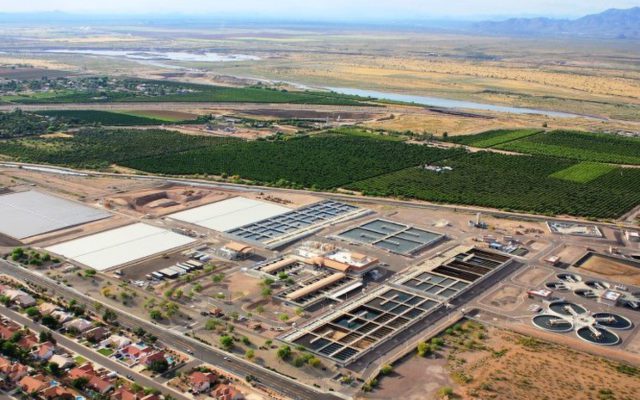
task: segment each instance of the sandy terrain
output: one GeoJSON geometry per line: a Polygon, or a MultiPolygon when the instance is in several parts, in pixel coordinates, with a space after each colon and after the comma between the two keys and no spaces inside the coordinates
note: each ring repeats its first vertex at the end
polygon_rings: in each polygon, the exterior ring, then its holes
{"type": "Polygon", "coordinates": [[[525,286],[535,287],[541,285],[547,281],[554,273],[554,271],[548,268],[542,267],[538,267],[534,268],[528,268],[523,272],[515,276],[514,276],[513,280],[525,286]]]}
{"type": "Polygon", "coordinates": [[[451,386],[455,385],[450,376],[447,367],[447,361],[444,359],[428,359],[419,357],[415,354],[411,354],[395,368],[391,376],[381,380],[379,388],[363,397],[368,399],[385,400],[389,399],[418,400],[434,399],[439,388],[445,386],[451,386]]]}
{"type": "Polygon", "coordinates": [[[515,310],[519,305],[525,295],[525,289],[515,286],[507,284],[507,285],[502,286],[495,290],[489,295],[483,298],[481,302],[484,304],[502,311],[507,312],[515,310]]]}
{"type": "Polygon", "coordinates": [[[180,186],[169,186],[160,188],[146,189],[108,197],[103,200],[106,208],[138,216],[142,215],[161,216],[181,211],[187,208],[191,208],[232,197],[229,193],[221,191],[216,191],[180,186]]]}
{"type": "Polygon", "coordinates": [[[585,270],[598,277],[617,283],[621,283],[629,285],[640,286],[640,268],[625,264],[614,260],[608,259],[604,257],[593,256],[577,268],[571,268],[578,272],[581,270],[585,270]]]}
{"type": "Polygon", "coordinates": [[[555,252],[554,255],[561,257],[561,262],[571,265],[583,256],[586,252],[586,248],[582,247],[566,245],[563,248],[555,252]]]}

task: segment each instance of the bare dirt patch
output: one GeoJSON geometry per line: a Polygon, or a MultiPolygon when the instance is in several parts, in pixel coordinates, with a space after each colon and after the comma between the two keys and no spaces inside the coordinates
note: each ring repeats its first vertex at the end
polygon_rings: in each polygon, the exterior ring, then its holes
{"type": "Polygon", "coordinates": [[[536,267],[534,268],[528,268],[523,272],[514,277],[514,281],[526,286],[536,286],[540,285],[546,281],[546,279],[554,272],[550,269],[541,267],[536,267]]]}
{"type": "Polygon", "coordinates": [[[511,285],[504,285],[485,297],[481,302],[492,307],[505,311],[513,311],[518,307],[520,300],[524,294],[525,290],[519,287],[511,285]]]}
{"type": "Polygon", "coordinates": [[[594,255],[577,268],[577,270],[585,270],[599,277],[610,280],[616,283],[621,283],[629,285],[640,286],[640,268],[623,262],[597,255],[594,255]]]}
{"type": "Polygon", "coordinates": [[[447,361],[441,358],[437,359],[428,359],[420,357],[416,355],[412,355],[395,367],[392,375],[382,380],[378,389],[366,396],[369,399],[377,399],[381,400],[401,398],[405,400],[422,400],[435,398],[439,388],[445,386],[452,386],[453,382],[449,374],[447,367],[447,361]]]}
{"type": "Polygon", "coordinates": [[[590,399],[599,398],[610,391],[615,396],[606,398],[624,398],[631,399],[640,397],[640,387],[637,376],[630,376],[617,370],[617,364],[598,357],[572,350],[566,347],[537,340],[532,338],[493,328],[487,328],[487,339],[484,343],[485,349],[477,351],[481,356],[474,362],[466,362],[476,351],[457,353],[455,358],[463,361],[459,370],[470,379],[461,389],[462,398],[503,399],[590,399]]]}
{"type": "Polygon", "coordinates": [[[168,185],[162,188],[146,189],[109,197],[104,200],[105,208],[138,214],[158,216],[176,212],[184,209],[206,204],[216,201],[223,200],[231,195],[220,191],[214,191],[181,186],[174,186],[168,185]]]}

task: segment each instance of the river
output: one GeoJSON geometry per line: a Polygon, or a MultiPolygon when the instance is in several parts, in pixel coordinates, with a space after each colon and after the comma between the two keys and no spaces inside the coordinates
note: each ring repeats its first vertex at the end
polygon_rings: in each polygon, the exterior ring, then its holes
{"type": "Polygon", "coordinates": [[[569,118],[578,117],[581,115],[553,111],[525,108],[513,107],[466,101],[426,96],[401,94],[360,89],[339,87],[326,87],[325,89],[333,91],[341,94],[375,98],[376,99],[405,102],[429,106],[456,109],[464,109],[473,110],[490,111],[519,114],[537,114],[546,115],[552,117],[558,117],[569,118]]]}

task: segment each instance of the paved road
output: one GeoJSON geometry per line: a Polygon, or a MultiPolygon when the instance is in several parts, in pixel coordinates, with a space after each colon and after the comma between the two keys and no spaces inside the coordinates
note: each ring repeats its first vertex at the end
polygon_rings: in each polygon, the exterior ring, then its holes
{"type": "MultiPolygon", "coordinates": [[[[158,389],[164,393],[170,392],[172,396],[182,400],[189,400],[189,398],[176,391],[172,390],[141,374],[136,373],[129,368],[86,347],[54,331],[53,336],[59,345],[81,356],[86,359],[102,366],[123,376],[131,375],[134,381],[142,386],[158,389]]],[[[22,315],[3,306],[0,306],[0,314],[12,320],[37,332],[48,329],[37,323],[22,315]]]]}
{"type": "MultiPolygon", "coordinates": [[[[196,358],[225,370],[234,375],[244,377],[251,375],[257,378],[261,383],[284,396],[294,399],[325,400],[336,400],[348,397],[337,394],[323,393],[309,386],[236,357],[217,349],[201,343],[182,334],[126,313],[122,310],[114,309],[118,316],[118,320],[121,325],[133,329],[139,327],[156,336],[160,342],[171,348],[185,352],[191,351],[196,358]]],[[[20,280],[38,285],[47,289],[49,295],[62,296],[69,300],[74,299],[79,303],[85,304],[89,310],[93,311],[93,304],[95,300],[73,289],[62,285],[44,276],[23,268],[17,267],[3,260],[0,260],[1,271],[20,280]]]]}

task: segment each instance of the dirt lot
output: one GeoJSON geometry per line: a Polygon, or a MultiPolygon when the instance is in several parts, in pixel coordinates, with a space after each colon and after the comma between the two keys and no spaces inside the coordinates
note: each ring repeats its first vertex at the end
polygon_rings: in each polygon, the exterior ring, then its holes
{"type": "Polygon", "coordinates": [[[618,261],[595,255],[594,255],[577,268],[571,268],[576,271],[585,270],[593,274],[604,279],[612,281],[614,283],[621,283],[636,286],[640,286],[640,268],[618,261]]]}
{"type": "Polygon", "coordinates": [[[159,216],[177,212],[189,208],[198,206],[225,199],[232,196],[227,192],[199,189],[190,187],[166,185],[161,187],[146,189],[107,197],[104,202],[107,207],[121,212],[130,213],[136,216],[143,215],[159,216]]]}
{"type": "Polygon", "coordinates": [[[522,301],[525,291],[525,289],[511,285],[504,285],[494,291],[489,295],[482,299],[482,303],[501,310],[502,311],[514,311],[522,301]]]}
{"type": "Polygon", "coordinates": [[[432,399],[439,398],[438,392],[430,388],[435,385],[448,386],[454,390],[457,399],[508,399],[529,400],[550,399],[637,399],[640,395],[640,372],[636,369],[622,370],[618,363],[565,347],[500,329],[473,324],[471,328],[465,324],[462,330],[453,330],[443,336],[445,346],[436,352],[436,359],[411,359],[407,362],[396,366],[394,373],[388,378],[382,378],[380,389],[365,397],[379,399],[383,398],[432,399]],[[443,362],[450,377],[449,383],[442,375],[443,362]],[[424,387],[421,398],[420,393],[415,387],[424,387]],[[410,378],[412,385],[401,385],[410,378]],[[416,386],[415,382],[426,382],[416,386]]]}
{"type": "Polygon", "coordinates": [[[541,285],[555,272],[549,268],[539,267],[534,268],[529,268],[524,271],[513,278],[515,281],[525,286],[530,286],[532,287],[541,285]]]}
{"type": "Polygon", "coordinates": [[[413,353],[398,365],[390,377],[381,380],[379,388],[365,397],[369,399],[384,400],[390,399],[421,400],[432,399],[436,397],[438,389],[444,386],[450,386],[454,384],[447,368],[447,362],[444,358],[432,359],[421,358],[413,353]]]}

